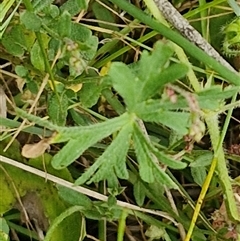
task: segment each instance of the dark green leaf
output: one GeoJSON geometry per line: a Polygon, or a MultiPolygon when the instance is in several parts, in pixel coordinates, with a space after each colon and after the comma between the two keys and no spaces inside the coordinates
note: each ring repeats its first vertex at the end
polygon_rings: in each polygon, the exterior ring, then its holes
{"type": "Polygon", "coordinates": [[[45,66],[44,57],[43,57],[41,49],[37,41],[36,41],[33,46],[30,52],[30,59],[33,66],[37,69],[43,72],[45,71],[45,66]]]}
{"type": "Polygon", "coordinates": [[[67,11],[73,16],[77,14],[82,10],[86,9],[87,7],[87,0],[69,0],[67,1],[63,4],[62,5],[60,8],[61,11],[64,12],[62,11],[67,11]]]}
{"type": "Polygon", "coordinates": [[[50,119],[53,123],[58,125],[60,126],[64,126],[66,122],[67,113],[68,105],[68,98],[64,92],[58,95],[54,94],[53,94],[48,101],[48,114],[50,118],[50,119]]]}
{"type": "Polygon", "coordinates": [[[90,82],[88,83],[84,83],[82,88],[79,93],[80,100],[82,105],[87,108],[89,108],[96,104],[100,96],[102,90],[102,86],[95,82],[90,82]]]}
{"type": "Polygon", "coordinates": [[[34,13],[32,12],[26,11],[22,13],[20,17],[21,22],[25,25],[26,29],[28,29],[34,31],[39,31],[41,27],[41,19],[34,13]]]}
{"type": "Polygon", "coordinates": [[[140,180],[138,180],[134,183],[133,188],[133,192],[136,202],[138,206],[143,206],[145,197],[146,195],[145,193],[145,189],[144,184],[143,186],[140,180]]]}
{"type": "MultiPolygon", "coordinates": [[[[95,17],[99,20],[100,20],[99,23],[98,23],[101,28],[109,29],[118,32],[119,30],[119,28],[114,25],[115,24],[115,20],[114,16],[110,10],[109,10],[105,7],[97,2],[93,2],[92,7],[95,17]],[[100,21],[102,21],[106,23],[101,23],[100,21]],[[113,24],[112,26],[110,23],[114,23],[113,24]],[[108,23],[109,23],[109,24],[105,24],[108,23]]],[[[104,38],[106,38],[110,37],[110,34],[103,33],[104,38]]]]}
{"type": "Polygon", "coordinates": [[[81,206],[85,209],[91,209],[92,207],[92,201],[87,196],[83,194],[70,189],[62,186],[60,185],[58,185],[58,193],[61,198],[68,203],[72,205],[76,205],[81,206]]]}
{"type": "Polygon", "coordinates": [[[37,13],[41,11],[42,10],[47,7],[49,8],[52,2],[54,2],[54,0],[34,0],[32,3],[33,9],[34,7],[34,12],[37,13]]]}
{"type": "Polygon", "coordinates": [[[84,26],[81,25],[77,23],[72,23],[71,26],[71,35],[69,36],[71,39],[71,40],[80,42],[84,43],[88,41],[92,34],[90,30],[84,26]]]}
{"type": "Polygon", "coordinates": [[[69,37],[71,33],[71,15],[66,11],[64,11],[61,15],[59,19],[59,22],[57,28],[58,26],[58,32],[61,38],[62,37],[69,37]]]}

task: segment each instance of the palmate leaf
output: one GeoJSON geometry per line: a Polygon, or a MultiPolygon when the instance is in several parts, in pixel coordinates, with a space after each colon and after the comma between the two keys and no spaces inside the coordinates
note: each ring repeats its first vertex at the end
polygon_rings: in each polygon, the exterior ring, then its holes
{"type": "Polygon", "coordinates": [[[137,158],[139,165],[139,172],[142,179],[147,182],[154,182],[155,178],[163,184],[170,188],[177,188],[176,184],[174,182],[164,171],[160,166],[160,163],[156,162],[153,155],[162,157],[161,159],[162,163],[167,164],[178,169],[183,168],[187,165],[184,163],[176,162],[176,161],[167,156],[163,153],[161,153],[154,148],[150,142],[146,138],[140,129],[140,127],[135,122],[134,127],[134,134],[133,136],[134,146],[137,158]]]}
{"type": "Polygon", "coordinates": [[[148,99],[158,92],[165,84],[170,83],[180,78],[184,77],[188,70],[187,66],[183,64],[175,64],[168,66],[170,67],[165,68],[158,63],[158,58],[161,63],[162,58],[166,61],[170,57],[166,47],[161,47],[162,43],[160,41],[159,47],[154,51],[152,55],[147,57],[148,56],[143,55],[140,61],[140,70],[137,75],[141,81],[137,88],[139,97],[138,98],[138,102],[144,101],[148,99]]]}
{"type": "Polygon", "coordinates": [[[135,112],[138,117],[145,121],[150,122],[160,123],[173,130],[177,133],[181,135],[186,135],[188,132],[190,124],[190,114],[189,112],[179,111],[180,112],[161,109],[156,109],[156,105],[153,101],[152,105],[150,104],[147,105],[147,109],[144,108],[144,105],[140,104],[141,109],[138,107],[135,112]]]}
{"type": "Polygon", "coordinates": [[[124,99],[129,111],[134,111],[134,107],[139,103],[148,99],[154,95],[161,88],[167,83],[172,82],[179,78],[183,77],[187,73],[188,69],[186,65],[180,64],[174,64],[167,67],[167,64],[166,64],[173,53],[172,49],[166,44],[162,42],[158,42],[154,50],[151,55],[145,51],[142,55],[140,61],[131,69],[126,65],[122,63],[113,63],[110,68],[109,75],[112,81],[113,86],[124,99]]]}
{"type": "Polygon", "coordinates": [[[108,178],[109,175],[115,175],[120,178],[124,179],[128,179],[128,173],[125,162],[127,153],[129,147],[132,131],[132,123],[130,122],[122,127],[122,128],[117,136],[106,150],[95,162],[81,177],[76,180],[75,184],[80,185],[84,183],[89,180],[88,184],[92,182],[97,182],[108,178]]]}
{"type": "Polygon", "coordinates": [[[129,111],[133,109],[137,102],[138,96],[138,89],[137,87],[140,83],[140,81],[135,75],[129,68],[128,66],[123,63],[117,62],[111,64],[110,69],[108,73],[112,80],[113,86],[118,93],[123,97],[129,111]]]}
{"type": "Polygon", "coordinates": [[[87,149],[94,144],[113,133],[117,131],[129,121],[129,115],[125,114],[115,118],[102,123],[89,126],[79,127],[73,128],[75,127],[69,128],[62,128],[62,132],[61,130],[59,134],[55,135],[57,136],[51,141],[56,142],[70,140],[53,158],[52,162],[52,166],[56,169],[61,169],[71,164],[77,158],[87,149]]]}
{"type": "Polygon", "coordinates": [[[156,148],[154,147],[152,143],[148,140],[146,138],[144,135],[144,133],[140,130],[139,126],[135,124],[134,127],[134,132],[140,139],[144,140],[144,142],[148,150],[158,158],[161,163],[162,163],[170,167],[170,168],[177,169],[182,169],[186,167],[186,163],[181,162],[177,161],[176,161],[172,158],[164,153],[165,152],[161,152],[156,148]]]}
{"type": "Polygon", "coordinates": [[[154,182],[153,167],[152,162],[153,156],[149,149],[147,147],[144,139],[136,133],[134,131],[133,139],[134,143],[134,147],[136,155],[139,165],[139,169],[140,177],[141,177],[143,181],[150,183],[154,182]]]}

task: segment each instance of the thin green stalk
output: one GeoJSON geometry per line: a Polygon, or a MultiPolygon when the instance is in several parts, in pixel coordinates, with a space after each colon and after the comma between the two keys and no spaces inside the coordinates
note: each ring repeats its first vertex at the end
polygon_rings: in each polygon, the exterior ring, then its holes
{"type": "MultiPolygon", "coordinates": [[[[205,119],[205,120],[207,124],[214,152],[214,155],[218,162],[217,163],[217,167],[219,179],[224,190],[224,193],[226,197],[226,205],[229,212],[229,214],[230,218],[234,221],[235,220],[240,221],[240,220],[237,209],[233,192],[232,187],[228,173],[223,147],[222,146],[223,136],[221,136],[220,131],[218,125],[218,115],[215,113],[211,112],[206,114],[205,119]]],[[[228,124],[228,120],[227,119],[223,132],[225,136],[225,134],[226,130],[225,130],[228,124]]],[[[230,110],[229,114],[230,115],[231,114],[231,110],[230,110]]]]}
{"type": "Polygon", "coordinates": [[[128,215],[128,211],[124,209],[123,208],[122,212],[119,222],[118,226],[117,241],[123,241],[124,239],[124,235],[126,224],[126,219],[128,215]]]}
{"type": "MultiPolygon", "coordinates": [[[[207,14],[207,10],[204,10],[200,12],[201,22],[201,28],[202,36],[209,42],[208,26],[207,14]]],[[[205,5],[206,4],[206,0],[199,0],[199,5],[200,7],[205,5]]]]}
{"type": "Polygon", "coordinates": [[[168,28],[162,24],[152,18],[133,5],[124,0],[120,1],[116,0],[107,0],[115,4],[127,12],[135,18],[139,19],[140,21],[149,26],[153,29],[157,31],[167,38],[174,42],[181,47],[193,57],[207,65],[215,71],[217,72],[229,82],[235,85],[240,86],[240,77],[238,73],[230,70],[218,62],[203,51],[194,44],[189,41],[179,34],[168,28]]]}

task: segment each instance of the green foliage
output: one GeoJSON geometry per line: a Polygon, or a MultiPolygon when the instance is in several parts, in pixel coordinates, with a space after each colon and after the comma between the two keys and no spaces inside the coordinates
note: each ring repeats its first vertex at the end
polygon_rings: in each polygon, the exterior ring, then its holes
{"type": "Polygon", "coordinates": [[[68,106],[68,99],[67,95],[63,92],[62,93],[58,95],[54,94],[49,98],[48,103],[48,114],[50,118],[50,119],[53,123],[58,125],[61,126],[65,126],[67,114],[69,113],[67,112],[68,106]],[[59,106],[59,101],[62,104],[60,105],[59,106]]]}
{"type": "Polygon", "coordinates": [[[4,218],[0,218],[0,240],[3,241],[8,241],[9,239],[9,232],[10,230],[8,225],[5,219],[4,218]]]}
{"type": "MultiPolygon", "coordinates": [[[[57,194],[57,190],[52,183],[46,183],[45,180],[33,174],[24,171],[15,167],[8,165],[2,165],[3,169],[0,169],[0,193],[4,193],[4,199],[1,199],[0,210],[1,215],[14,207],[17,207],[18,199],[16,192],[17,191],[19,196],[23,198],[27,196],[28,198],[28,202],[32,202],[36,205],[36,209],[40,210],[43,209],[43,213],[47,218],[47,223],[52,224],[53,220],[64,211],[67,207],[66,203],[61,200],[57,194]],[[13,182],[13,178],[14,180],[14,185],[13,182]]],[[[45,163],[43,165],[43,158],[33,159],[29,160],[29,165],[43,170],[47,168],[48,172],[65,179],[70,181],[72,179],[70,173],[65,169],[60,172],[55,170],[51,167],[50,163],[52,156],[45,154],[44,159],[45,163]]],[[[74,218],[70,219],[63,224],[58,227],[51,240],[65,240],[64,234],[67,229],[71,226],[72,228],[74,218]]],[[[25,161],[21,156],[19,143],[16,140],[14,143],[4,155],[13,159],[23,162],[25,161]]],[[[2,151],[8,140],[0,142],[0,153],[2,156],[3,152],[2,151]]],[[[72,240],[77,240],[78,233],[77,230],[70,234],[72,240]]],[[[26,200],[26,209],[30,212],[29,214],[31,217],[31,210],[28,210],[28,205],[26,200]]],[[[74,221],[77,227],[81,223],[74,221]]],[[[41,217],[39,217],[39,221],[43,222],[42,221],[41,217]]]]}
{"type": "MultiPolygon", "coordinates": [[[[134,6],[127,1],[109,0],[104,1],[70,0],[65,1],[41,0],[4,0],[0,5],[0,16],[1,72],[4,89],[8,98],[8,118],[0,118],[0,154],[47,172],[53,175],[89,189],[91,198],[62,186],[47,182],[37,176],[6,164],[0,165],[0,193],[4,193],[4,200],[0,195],[0,240],[9,240],[9,228],[30,237],[28,230],[15,222],[16,218],[14,208],[20,210],[16,190],[23,202],[36,200],[36,210],[41,210],[50,225],[43,230],[46,234],[45,240],[83,240],[86,236],[85,218],[99,221],[99,240],[106,240],[103,227],[106,220],[118,221],[118,239],[123,241],[124,227],[129,223],[125,220],[136,216],[148,228],[145,235],[152,239],[175,240],[178,234],[184,235],[183,229],[188,230],[197,225],[192,236],[193,241],[212,239],[225,240],[219,233],[215,234],[207,218],[201,213],[196,213],[200,208],[196,206],[193,220],[197,220],[196,224],[189,226],[192,209],[195,205],[185,188],[179,181],[183,179],[186,184],[198,184],[202,189],[202,193],[209,190],[209,195],[201,211],[219,208],[221,198],[215,194],[220,180],[226,201],[228,216],[233,219],[238,220],[237,210],[228,169],[232,170],[232,163],[228,166],[227,157],[232,154],[224,155],[223,139],[227,148],[229,143],[226,137],[227,126],[230,122],[231,110],[225,120],[217,115],[240,104],[233,101],[239,91],[239,75],[225,67],[174,31],[152,18],[148,11],[156,17],[147,0],[140,1],[134,6]],[[129,198],[133,202],[132,193],[138,206],[152,209],[144,211],[164,216],[164,220],[139,212],[140,208],[117,200],[119,195],[129,198]],[[3,152],[11,135],[15,134],[21,125],[20,143],[15,140],[7,152],[3,152]],[[32,144],[34,154],[39,153],[39,158],[26,160],[23,156],[25,147],[32,144]],[[20,123],[24,120],[25,125],[29,121],[38,125],[23,128],[20,123]],[[42,142],[50,147],[45,154],[40,150],[42,142]],[[218,84],[223,79],[237,86],[218,84]],[[170,42],[169,38],[183,48],[184,52],[170,42]],[[95,189],[106,196],[98,194],[94,195],[91,189],[95,189]],[[179,193],[187,202],[178,202],[179,193]],[[173,200],[177,200],[177,212],[173,208],[173,200]],[[199,61],[194,63],[185,52],[199,61]],[[142,12],[142,7],[146,5],[150,10],[142,12]],[[207,67],[207,71],[201,68],[200,61],[207,67]],[[210,138],[201,139],[205,134],[205,129],[210,138]],[[12,120],[15,114],[21,120],[12,120]],[[2,127],[10,128],[2,133],[2,127]],[[179,231],[173,224],[179,223],[179,231]],[[213,172],[215,164],[218,172],[213,172]],[[106,201],[94,201],[95,198],[106,201]],[[210,186],[205,186],[212,181],[210,186]]],[[[219,0],[206,3],[200,2],[198,7],[189,10],[187,14],[192,20],[202,18],[197,24],[200,32],[219,49],[223,39],[223,49],[229,57],[238,55],[238,17],[222,28],[224,35],[219,31],[221,25],[231,19],[232,15],[220,16],[226,6],[223,0],[219,0]]],[[[174,1],[181,8],[188,1],[174,1]]],[[[32,238],[37,239],[37,232],[31,231],[32,238]]],[[[203,204],[203,195],[196,204],[203,204]]],[[[77,189],[88,193],[82,187],[77,189]]],[[[56,177],[56,183],[61,182],[56,177]]]]}
{"type": "Polygon", "coordinates": [[[35,14],[33,12],[25,11],[25,13],[24,11],[20,17],[21,23],[24,24],[27,30],[38,31],[40,30],[41,26],[41,19],[35,14]]]}

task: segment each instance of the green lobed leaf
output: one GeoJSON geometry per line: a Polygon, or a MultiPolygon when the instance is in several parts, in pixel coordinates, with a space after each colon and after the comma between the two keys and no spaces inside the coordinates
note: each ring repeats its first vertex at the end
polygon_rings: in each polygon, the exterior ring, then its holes
{"type": "Polygon", "coordinates": [[[136,130],[135,129],[133,136],[134,148],[139,165],[139,174],[143,181],[150,183],[154,182],[153,167],[152,162],[153,156],[146,144],[145,139],[142,135],[137,134],[136,130]]]}
{"type": "Polygon", "coordinates": [[[153,106],[149,105],[146,111],[143,107],[142,109],[138,108],[135,111],[136,115],[143,120],[149,122],[153,122],[160,123],[167,127],[168,127],[173,130],[177,133],[181,135],[187,135],[190,124],[190,113],[181,111],[178,112],[174,111],[170,111],[162,109],[154,109],[156,105],[153,102],[153,106]]]}
{"type": "Polygon", "coordinates": [[[130,111],[133,109],[137,102],[138,92],[138,84],[140,84],[140,79],[135,76],[133,72],[129,69],[129,67],[121,62],[116,62],[111,64],[108,74],[111,78],[114,89],[123,97],[125,102],[127,106],[130,111]]]}
{"type": "Polygon", "coordinates": [[[41,18],[40,18],[34,13],[26,10],[26,11],[21,14],[20,17],[21,22],[25,25],[26,29],[34,31],[40,31],[41,26],[42,22],[41,23],[41,18]]]}
{"type": "Polygon", "coordinates": [[[150,140],[148,142],[144,136],[144,135],[137,125],[135,127],[135,131],[138,136],[140,137],[145,141],[146,145],[148,148],[160,162],[170,167],[170,168],[177,169],[181,169],[186,167],[187,165],[186,163],[174,160],[174,159],[167,155],[163,152],[159,151],[158,149],[153,146],[150,140]]]}
{"type": "Polygon", "coordinates": [[[126,114],[119,117],[106,121],[102,123],[89,126],[81,127],[63,128],[60,133],[56,135],[55,139],[53,139],[53,143],[61,141],[65,141],[70,140],[53,158],[52,162],[52,166],[56,169],[60,169],[65,167],[69,165],[73,162],[87,149],[91,146],[104,138],[108,136],[112,133],[115,132],[128,122],[129,116],[126,114]]]}
{"type": "Polygon", "coordinates": [[[147,99],[153,94],[154,94],[155,90],[159,89],[164,83],[162,85],[162,81],[159,77],[173,53],[173,51],[169,44],[158,41],[155,46],[155,47],[151,54],[147,51],[143,51],[141,58],[137,64],[138,69],[137,74],[137,75],[141,80],[138,86],[139,96],[139,100],[137,101],[143,101],[147,99]]]}
{"type": "Polygon", "coordinates": [[[67,95],[63,92],[62,93],[57,96],[57,95],[53,93],[49,99],[48,102],[48,107],[47,109],[51,122],[59,126],[65,126],[67,116],[68,112],[68,99],[67,95]]]}
{"type": "Polygon", "coordinates": [[[224,89],[221,88],[223,87],[219,85],[215,85],[215,86],[210,87],[212,88],[205,89],[202,91],[198,92],[197,98],[199,105],[202,109],[215,110],[220,108],[221,101],[230,98],[240,90],[238,86],[231,86],[227,87],[224,89]]]}
{"type": "Polygon", "coordinates": [[[161,183],[166,186],[170,188],[177,188],[177,186],[174,182],[165,172],[161,167],[159,163],[155,160],[152,152],[151,151],[152,147],[151,149],[150,141],[146,139],[146,138],[138,125],[135,122],[134,127],[134,146],[139,164],[140,165],[140,169],[142,164],[143,165],[144,165],[142,169],[142,175],[141,173],[141,169],[140,170],[140,175],[143,180],[147,182],[146,180],[147,180],[149,174],[154,176],[151,178],[152,182],[153,182],[155,178],[161,183]],[[145,179],[142,178],[144,177],[145,179]]]}
{"type": "Polygon", "coordinates": [[[59,126],[55,125],[51,122],[47,120],[45,120],[39,117],[28,113],[19,108],[15,108],[16,113],[21,117],[24,118],[28,119],[28,120],[33,122],[45,128],[47,128],[51,130],[55,130],[62,129],[59,126]]]}
{"type": "Polygon", "coordinates": [[[78,127],[80,126],[72,127],[60,127],[56,126],[57,128],[58,134],[52,139],[52,143],[56,143],[65,142],[71,139],[80,139],[80,137],[85,136],[91,136],[92,133],[99,133],[100,136],[102,132],[103,133],[109,133],[107,136],[121,128],[124,125],[130,121],[130,115],[127,113],[124,114],[118,117],[113,118],[103,122],[86,126],[84,126],[78,127]]]}
{"type": "Polygon", "coordinates": [[[126,179],[128,178],[128,172],[126,166],[126,157],[130,142],[131,135],[132,131],[132,123],[128,123],[121,129],[117,136],[107,148],[105,151],[95,162],[81,177],[76,180],[75,185],[81,185],[89,180],[88,184],[92,182],[97,182],[103,180],[107,178],[109,174],[118,176],[119,178],[126,179]]]}

